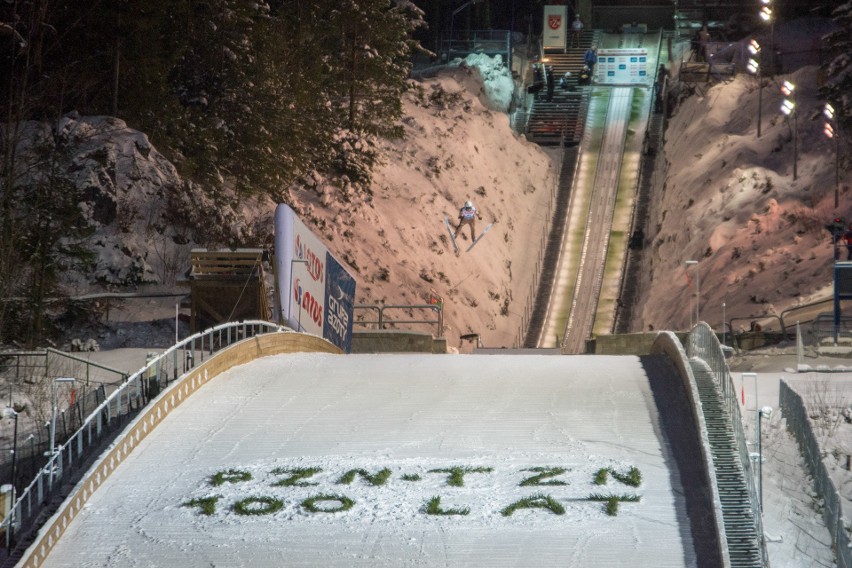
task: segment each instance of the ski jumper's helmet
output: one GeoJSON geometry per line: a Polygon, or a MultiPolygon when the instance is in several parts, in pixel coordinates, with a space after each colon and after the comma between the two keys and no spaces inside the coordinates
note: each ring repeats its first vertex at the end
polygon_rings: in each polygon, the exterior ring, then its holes
{"type": "Polygon", "coordinates": [[[473,207],[473,205],[471,201],[469,200],[465,202],[464,205],[465,208],[469,208],[473,207]]]}

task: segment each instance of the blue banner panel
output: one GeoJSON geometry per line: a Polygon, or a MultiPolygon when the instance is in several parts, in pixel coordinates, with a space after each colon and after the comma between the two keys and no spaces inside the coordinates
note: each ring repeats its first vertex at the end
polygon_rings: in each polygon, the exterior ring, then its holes
{"type": "Polygon", "coordinates": [[[326,285],[325,289],[326,313],[323,325],[323,337],[342,349],[346,353],[350,353],[353,322],[353,316],[355,297],[356,281],[336,260],[329,252],[326,256],[326,285]]]}
{"type": "Polygon", "coordinates": [[[836,295],[841,299],[852,299],[852,262],[835,262],[835,283],[836,295]]]}

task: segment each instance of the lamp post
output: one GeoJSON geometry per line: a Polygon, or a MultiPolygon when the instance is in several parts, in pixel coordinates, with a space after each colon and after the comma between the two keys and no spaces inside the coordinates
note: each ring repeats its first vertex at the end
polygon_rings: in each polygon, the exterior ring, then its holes
{"type": "Polygon", "coordinates": [[[796,96],[795,94],[796,86],[791,82],[786,80],[782,83],[781,92],[787,97],[791,97],[793,100],[786,98],[782,101],[781,108],[782,113],[789,118],[792,114],[793,120],[793,138],[794,148],[793,181],[797,180],[797,160],[798,156],[797,131],[798,131],[797,122],[796,96]]]}
{"type": "MultiPolygon", "coordinates": [[[[761,74],[761,66],[759,62],[752,58],[749,58],[747,65],[747,70],[756,76],[759,84],[759,91],[757,111],[757,137],[761,138],[762,110],[762,90],[763,84],[761,74]]],[[[749,43],[748,50],[752,55],[757,56],[761,53],[761,47],[757,41],[753,39],[749,43]]],[[[762,62],[762,56],[760,58],[762,62]]]]}
{"type": "MultiPolygon", "coordinates": [[[[292,304],[294,295],[293,292],[293,278],[294,264],[298,263],[303,264],[307,264],[307,260],[301,259],[291,259],[290,264],[289,285],[288,292],[289,296],[288,303],[288,307],[287,322],[289,323],[292,313],[292,304]]],[[[301,314],[301,298],[299,301],[300,309],[301,314]]]]}
{"type": "MultiPolygon", "coordinates": [[[[696,260],[685,260],[686,271],[690,265],[695,265],[696,283],[696,296],[695,317],[696,315],[695,324],[697,324],[700,320],[700,273],[697,266],[699,262],[696,260]]],[[[690,320],[692,323],[692,319],[690,315],[690,320]]]]}
{"type": "Polygon", "coordinates": [[[824,107],[823,113],[826,119],[824,127],[824,134],[830,139],[834,139],[835,143],[835,181],[834,208],[837,209],[839,205],[839,131],[839,124],[836,118],[835,108],[830,103],[826,103],[824,107]]]}
{"type": "Polygon", "coordinates": [[[758,451],[758,488],[760,508],[763,511],[762,471],[762,453],[761,430],[761,423],[763,418],[770,419],[773,410],[772,407],[766,406],[759,409],[757,413],[757,429],[758,451]]]}
{"type": "MultiPolygon", "coordinates": [[[[74,383],[77,379],[69,377],[60,377],[54,379],[51,384],[52,398],[52,406],[49,442],[50,444],[48,454],[52,460],[56,453],[55,439],[56,417],[57,404],[56,395],[56,383],[74,383]]],[[[50,478],[52,482],[55,469],[54,464],[50,464],[51,472],[50,478]]]]}

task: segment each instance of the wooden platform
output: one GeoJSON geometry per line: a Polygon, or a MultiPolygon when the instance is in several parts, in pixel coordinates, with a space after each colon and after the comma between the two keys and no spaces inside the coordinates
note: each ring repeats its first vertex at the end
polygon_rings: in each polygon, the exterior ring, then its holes
{"type": "Polygon", "coordinates": [[[264,268],[272,260],[267,257],[265,249],[244,249],[217,251],[197,249],[191,251],[191,269],[187,282],[191,291],[191,329],[193,333],[225,322],[252,319],[271,319],[271,314],[266,283],[267,272],[264,268]]]}

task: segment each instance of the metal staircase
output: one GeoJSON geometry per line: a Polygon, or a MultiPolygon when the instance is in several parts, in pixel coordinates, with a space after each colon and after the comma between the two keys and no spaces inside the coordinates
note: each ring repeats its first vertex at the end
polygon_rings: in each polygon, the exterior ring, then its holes
{"type": "Polygon", "coordinates": [[[692,358],[690,363],[696,382],[707,430],[718,492],[720,497],[726,541],[731,567],[764,567],[762,557],[762,545],[750,500],[750,495],[730,415],[727,411],[713,373],[703,360],[692,358]]]}

